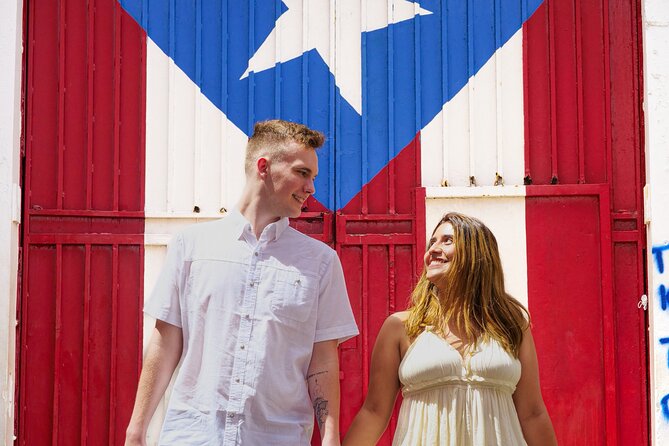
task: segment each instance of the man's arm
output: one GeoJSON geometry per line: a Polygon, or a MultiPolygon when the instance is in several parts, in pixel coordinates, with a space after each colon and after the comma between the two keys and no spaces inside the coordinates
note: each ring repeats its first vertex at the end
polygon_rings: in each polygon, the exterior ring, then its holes
{"type": "Polygon", "coordinates": [[[126,432],[126,445],[146,445],[146,436],[149,423],[178,363],[182,353],[183,341],[181,328],[163,321],[157,320],[147,351],[141,373],[134,407],[130,422],[126,432]]]}
{"type": "Polygon", "coordinates": [[[307,382],[319,429],[323,446],[340,445],[339,428],[340,395],[339,372],[339,364],[337,346],[337,339],[314,343],[311,361],[307,373],[307,382]]]}

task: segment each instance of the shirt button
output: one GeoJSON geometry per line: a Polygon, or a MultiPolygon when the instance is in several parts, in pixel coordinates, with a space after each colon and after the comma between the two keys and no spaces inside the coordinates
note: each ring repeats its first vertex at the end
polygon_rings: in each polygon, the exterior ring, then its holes
{"type": "Polygon", "coordinates": [[[252,288],[254,287],[254,283],[252,282],[248,285],[252,288]]]}
{"type": "Polygon", "coordinates": [[[256,257],[260,255],[258,254],[260,253],[256,252],[254,254],[256,257]]]}
{"type": "Polygon", "coordinates": [[[244,316],[247,320],[250,319],[250,315],[249,314],[245,314],[244,316]]]}
{"type": "Polygon", "coordinates": [[[245,348],[244,344],[243,346],[242,344],[240,347],[241,350],[244,350],[245,348]]]}
{"type": "Polygon", "coordinates": [[[234,418],[235,414],[234,416],[234,413],[228,413],[228,418],[234,418]]]}
{"type": "Polygon", "coordinates": [[[236,381],[234,382],[239,383],[240,381],[240,379],[238,378],[234,380],[236,381]]]}

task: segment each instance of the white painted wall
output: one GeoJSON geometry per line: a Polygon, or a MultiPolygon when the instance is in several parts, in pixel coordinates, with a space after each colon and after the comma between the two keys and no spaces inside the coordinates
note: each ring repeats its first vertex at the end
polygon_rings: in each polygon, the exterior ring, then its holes
{"type": "Polygon", "coordinates": [[[648,282],[650,326],[649,341],[651,387],[651,440],[654,445],[669,445],[669,343],[663,343],[665,339],[669,342],[669,52],[669,3],[665,0],[642,0],[642,8],[644,55],[644,92],[646,171],[645,205],[648,240],[648,282]],[[661,258],[664,268],[659,267],[661,258]],[[653,253],[653,249],[660,252],[653,253]]]}
{"type": "Polygon", "coordinates": [[[18,228],[20,217],[19,164],[20,150],[21,112],[20,110],[22,57],[22,0],[2,0],[0,7],[0,61],[2,67],[0,71],[0,443],[8,445],[13,443],[15,362],[16,299],[18,247],[18,228]]]}
{"type": "Polygon", "coordinates": [[[527,270],[527,257],[525,223],[525,186],[489,186],[487,187],[426,187],[426,240],[430,239],[432,230],[446,212],[458,212],[478,218],[491,229],[497,240],[505,276],[506,291],[526,306],[528,305],[527,270]]]}
{"type": "Polygon", "coordinates": [[[444,105],[442,109],[421,132],[422,182],[424,186],[470,186],[470,177],[474,177],[476,186],[491,186],[497,184],[522,185],[524,174],[524,120],[522,60],[522,28],[501,47],[453,98],[444,105]]]}

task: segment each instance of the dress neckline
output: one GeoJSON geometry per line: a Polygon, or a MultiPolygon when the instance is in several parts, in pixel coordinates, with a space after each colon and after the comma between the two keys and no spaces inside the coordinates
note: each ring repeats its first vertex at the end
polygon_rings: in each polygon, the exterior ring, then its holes
{"type": "Polygon", "coordinates": [[[415,346],[419,341],[427,332],[444,344],[451,350],[457,354],[460,360],[460,363],[463,369],[467,369],[467,366],[472,357],[481,351],[481,345],[488,342],[478,341],[472,348],[471,343],[468,347],[468,351],[464,355],[445,338],[435,333],[432,326],[428,326],[425,330],[418,335],[408,348],[403,357],[398,368],[401,368],[407,358],[413,350],[415,346]]]}

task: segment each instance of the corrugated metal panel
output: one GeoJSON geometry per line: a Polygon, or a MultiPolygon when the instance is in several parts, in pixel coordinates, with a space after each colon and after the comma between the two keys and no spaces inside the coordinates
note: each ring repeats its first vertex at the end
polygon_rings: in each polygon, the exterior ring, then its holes
{"type": "Polygon", "coordinates": [[[472,14],[464,2],[458,7],[449,2],[446,11],[450,18],[441,22],[441,53],[436,67],[430,62],[430,66],[440,78],[444,95],[453,96],[421,133],[423,159],[430,161],[423,164],[423,185],[428,186],[482,186],[523,184],[523,139],[522,30],[509,35],[509,15],[518,14],[517,21],[526,16],[522,3],[500,2],[488,2],[488,9],[472,14]],[[476,63],[476,48],[481,45],[492,46],[497,49],[490,59],[476,63]],[[464,75],[468,81],[461,90],[451,91],[456,85],[452,79],[464,75]],[[466,42],[466,49],[451,49],[450,41],[463,38],[466,42]],[[467,70],[460,75],[457,70],[467,70]]]}
{"type": "Polygon", "coordinates": [[[28,160],[22,339],[49,340],[22,350],[22,371],[40,364],[57,379],[52,387],[22,372],[21,442],[40,443],[66,414],[72,414],[52,437],[68,443],[109,437],[124,430],[131,401],[113,401],[122,385],[134,390],[140,353],[136,330],[118,330],[109,334],[106,327],[141,327],[138,290],[153,285],[169,236],[186,223],[222,215],[221,209],[232,207],[243,184],[242,159],[246,139],[255,120],[278,117],[304,122],[327,133],[329,142],[321,152],[317,192],[305,217],[292,224],[336,247],[342,256],[352,302],[363,335],[342,347],[342,424],[345,429],[361,403],[367,383],[369,354],[380,324],[388,313],[403,308],[416,273],[424,223],[420,186],[449,185],[442,196],[461,197],[444,205],[468,210],[464,196],[488,197],[489,187],[501,190],[493,201],[510,193],[492,185],[567,184],[576,189],[527,190],[527,205],[519,211],[524,192],[511,192],[513,205],[496,217],[508,229],[526,217],[529,295],[548,403],[562,443],[581,442],[583,423],[593,442],[636,444],[645,442],[645,370],[644,319],[635,309],[642,281],[639,128],[637,2],[551,2],[529,1],[366,1],[176,2],[130,0],[120,2],[149,36],[143,53],[144,36],[111,0],[94,0],[85,5],[63,0],[38,8],[29,1],[28,160]],[[581,376],[562,380],[565,351],[555,338],[572,333],[591,364],[581,376]],[[570,270],[574,263],[550,252],[563,236],[576,239],[560,255],[578,255],[599,274],[570,270]],[[564,396],[589,398],[593,410],[572,414],[562,404],[564,396]],[[586,288],[590,319],[598,324],[591,331],[573,301],[586,288]],[[146,64],[146,179],[143,165],[144,59],[146,64]],[[73,405],[60,399],[63,389],[92,396],[73,405]],[[99,407],[119,410],[106,426],[94,415],[99,407]],[[138,223],[146,206],[145,259],[138,223]],[[128,343],[130,358],[121,358],[118,346],[128,343]],[[559,293],[546,285],[557,279],[565,288],[559,293]],[[637,429],[622,429],[622,420],[633,420],[637,429]],[[550,233],[555,221],[574,222],[550,233]],[[39,315],[33,301],[49,306],[39,315]],[[584,287],[572,290],[565,276],[584,287]],[[112,292],[111,307],[99,299],[112,292]],[[121,360],[132,372],[120,375],[121,360]],[[597,287],[609,278],[614,288],[597,287]],[[556,326],[553,314],[565,318],[556,326]],[[81,371],[65,376],[77,364],[81,371]]]}
{"type": "Polygon", "coordinates": [[[140,314],[143,281],[144,133],[144,83],[145,37],[115,1],[96,0],[84,3],[63,0],[58,2],[27,2],[28,50],[26,97],[26,157],[23,238],[24,256],[20,319],[21,345],[18,421],[19,444],[121,444],[132,406],[141,359],[140,314]]]}
{"type": "MultiPolygon", "coordinates": [[[[551,194],[553,198],[527,199],[529,301],[536,323],[547,328],[537,331],[537,346],[542,364],[542,384],[548,387],[546,398],[561,444],[582,444],[576,433],[588,426],[589,444],[645,444],[648,440],[646,361],[646,314],[636,305],[644,291],[643,250],[645,246],[642,216],[643,163],[640,83],[639,1],[570,2],[548,1],[526,25],[524,41],[526,182],[534,185],[567,184],[574,195],[585,194],[593,186],[601,188],[602,215],[588,215],[572,208],[573,198],[551,194]],[[573,381],[561,377],[573,377],[570,362],[563,359],[574,353],[574,345],[598,340],[598,334],[583,328],[582,314],[589,314],[588,323],[604,323],[598,328],[604,336],[600,350],[592,346],[578,358],[580,363],[586,356],[599,358],[599,363],[581,369],[581,380],[573,381]],[[552,271],[548,277],[569,277],[571,283],[581,282],[584,286],[572,288],[558,280],[556,289],[533,281],[549,264],[552,271]],[[581,243],[594,243],[581,238],[584,232],[593,236],[601,233],[602,260],[597,264],[593,251],[582,253],[581,243]],[[589,398],[593,407],[603,407],[599,415],[596,410],[579,411],[586,404],[573,405],[580,398],[589,398]],[[548,223],[543,214],[554,215],[560,226],[548,223]],[[569,334],[568,343],[556,345],[555,338],[569,334]],[[556,312],[560,312],[560,333],[554,332],[556,312]],[[599,378],[585,371],[595,367],[604,373],[599,378]],[[575,235],[565,226],[572,226],[579,231],[575,235]],[[573,271],[574,259],[581,267],[573,271]],[[572,302],[557,307],[554,302],[572,302]],[[548,264],[546,258],[549,254],[554,259],[548,264]],[[531,243],[530,232],[536,233],[531,243]]],[[[528,186],[528,196],[539,194],[532,186],[528,186]]]]}

